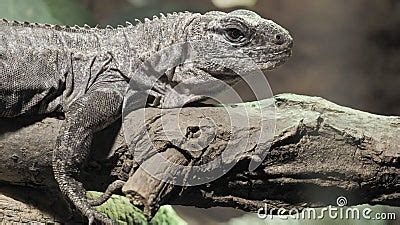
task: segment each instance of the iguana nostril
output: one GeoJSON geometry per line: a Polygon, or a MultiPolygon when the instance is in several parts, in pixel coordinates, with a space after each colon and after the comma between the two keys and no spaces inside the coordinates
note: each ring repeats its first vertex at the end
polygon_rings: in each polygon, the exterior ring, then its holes
{"type": "Polygon", "coordinates": [[[283,35],[281,34],[276,34],[275,37],[275,43],[279,45],[281,45],[285,43],[285,39],[283,35]]]}

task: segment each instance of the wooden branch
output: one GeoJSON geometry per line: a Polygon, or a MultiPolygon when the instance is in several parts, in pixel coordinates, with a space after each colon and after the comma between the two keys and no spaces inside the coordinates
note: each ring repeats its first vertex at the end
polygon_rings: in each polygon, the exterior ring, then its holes
{"type": "MultiPolygon", "coordinates": [[[[284,94],[274,97],[277,106],[276,119],[277,129],[270,148],[262,138],[259,144],[252,139],[245,149],[227,160],[238,161],[229,172],[220,178],[207,184],[184,188],[153,180],[151,185],[147,186],[139,179],[152,179],[141,172],[126,145],[118,123],[98,135],[93,146],[93,157],[82,176],[90,190],[103,190],[113,179],[129,180],[122,191],[134,200],[140,200],[149,214],[153,214],[160,204],[172,204],[191,205],[199,207],[223,206],[239,208],[248,211],[255,211],[266,203],[272,207],[297,208],[336,205],[336,198],[341,195],[347,197],[348,205],[367,204],[382,204],[400,206],[400,117],[380,116],[336,105],[321,98],[288,94],[284,94]],[[255,152],[264,152],[266,156],[261,165],[254,171],[248,171],[249,163],[254,157],[255,152]]],[[[230,125],[223,107],[204,107],[202,108],[183,108],[180,112],[181,129],[187,133],[184,139],[172,131],[166,136],[164,132],[160,132],[161,120],[170,121],[177,115],[176,110],[164,110],[162,115],[159,109],[147,109],[148,116],[144,124],[151,137],[158,140],[152,149],[145,151],[146,145],[137,141],[143,126],[133,127],[130,138],[138,149],[143,152],[143,163],[150,162],[155,153],[162,153],[184,165],[194,165],[206,162],[224,151],[230,134],[230,125]],[[208,124],[197,123],[206,117],[210,118],[218,125],[212,140],[204,146],[201,153],[192,152],[193,140],[207,139],[207,135],[211,135],[208,124]]],[[[33,187],[55,189],[56,185],[52,177],[51,164],[51,155],[61,121],[53,118],[48,118],[35,123],[19,120],[0,120],[0,179],[3,183],[33,187]]],[[[240,132],[262,134],[257,124],[250,121],[249,130],[241,130],[235,139],[238,144],[247,135],[241,135],[240,132]]],[[[178,173],[170,168],[163,168],[172,173],[178,173]]]]}

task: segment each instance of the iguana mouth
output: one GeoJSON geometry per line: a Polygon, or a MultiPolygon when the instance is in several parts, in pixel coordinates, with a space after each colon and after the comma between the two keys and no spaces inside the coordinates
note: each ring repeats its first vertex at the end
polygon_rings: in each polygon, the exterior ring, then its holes
{"type": "Polygon", "coordinates": [[[284,49],[284,50],[273,52],[271,53],[274,55],[291,55],[292,51],[291,49],[284,49]]]}
{"type": "Polygon", "coordinates": [[[267,53],[266,52],[266,56],[270,59],[269,60],[273,61],[274,60],[278,60],[282,58],[287,58],[291,56],[292,52],[292,50],[290,49],[285,49],[283,50],[275,51],[267,53]]]}
{"type": "Polygon", "coordinates": [[[260,47],[255,50],[256,51],[252,50],[248,52],[247,51],[248,56],[255,61],[255,62],[262,70],[267,69],[269,69],[270,65],[276,64],[278,62],[283,61],[281,62],[286,62],[289,57],[290,57],[292,53],[292,49],[291,48],[277,49],[271,49],[267,47],[260,47]]]}
{"type": "Polygon", "coordinates": [[[260,68],[262,70],[272,70],[277,67],[281,65],[287,61],[290,57],[292,54],[292,50],[290,49],[286,49],[284,50],[276,51],[271,53],[267,53],[265,56],[265,58],[261,58],[261,59],[256,61],[256,63],[260,68]]]}

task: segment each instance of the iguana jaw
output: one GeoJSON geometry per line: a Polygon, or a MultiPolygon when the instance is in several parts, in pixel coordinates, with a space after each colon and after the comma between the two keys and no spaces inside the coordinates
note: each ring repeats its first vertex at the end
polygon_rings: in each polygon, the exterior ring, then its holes
{"type": "Polygon", "coordinates": [[[287,61],[290,57],[292,54],[292,44],[291,44],[286,47],[278,49],[272,49],[268,46],[255,48],[256,49],[247,49],[246,53],[250,58],[254,60],[257,66],[263,71],[273,70],[275,68],[281,65],[287,61]],[[254,56],[259,56],[257,57],[254,56]]]}
{"type": "Polygon", "coordinates": [[[289,50],[282,51],[278,54],[274,54],[270,59],[264,62],[256,62],[259,67],[262,71],[270,71],[283,64],[288,61],[288,60],[292,54],[292,53],[291,49],[287,49],[289,50]]]}

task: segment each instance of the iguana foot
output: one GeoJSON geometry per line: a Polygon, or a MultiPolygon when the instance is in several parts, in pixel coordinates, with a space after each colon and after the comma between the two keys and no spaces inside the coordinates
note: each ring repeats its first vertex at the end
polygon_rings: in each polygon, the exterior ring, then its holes
{"type": "Polygon", "coordinates": [[[91,200],[89,200],[89,204],[92,206],[97,206],[101,205],[107,201],[112,195],[114,193],[118,190],[122,189],[122,188],[125,183],[124,181],[120,180],[116,180],[108,186],[106,190],[99,198],[91,200]]]}
{"type": "Polygon", "coordinates": [[[82,184],[69,175],[60,174],[58,170],[55,170],[55,175],[56,179],[60,184],[60,188],[62,192],[66,194],[73,204],[82,214],[88,218],[90,224],[104,224],[109,225],[116,224],[104,214],[98,211],[92,206],[89,204],[89,200],[85,196],[86,191],[82,184]]]}

